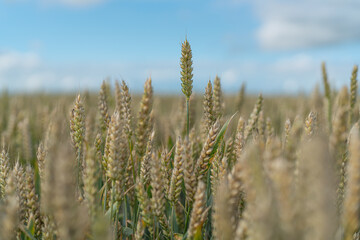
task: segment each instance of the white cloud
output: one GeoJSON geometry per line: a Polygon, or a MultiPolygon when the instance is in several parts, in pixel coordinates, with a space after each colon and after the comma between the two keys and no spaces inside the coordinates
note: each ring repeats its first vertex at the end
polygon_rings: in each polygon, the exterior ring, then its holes
{"type": "Polygon", "coordinates": [[[235,69],[228,69],[226,70],[221,74],[222,78],[222,83],[226,85],[233,85],[239,78],[239,76],[235,69]]]}
{"type": "Polygon", "coordinates": [[[240,6],[245,3],[252,5],[256,15],[259,17],[260,25],[256,32],[256,36],[259,43],[262,48],[270,50],[284,50],[304,48],[355,41],[360,41],[360,30],[358,26],[360,25],[360,2],[356,0],[282,0],[228,0],[228,3],[240,6]]]}
{"type": "Polygon", "coordinates": [[[17,68],[26,69],[30,69],[34,68],[39,65],[39,58],[37,54],[29,52],[22,53],[18,52],[5,52],[1,53],[0,51],[0,74],[3,72],[9,71],[12,69],[17,68]]]}
{"type": "Polygon", "coordinates": [[[314,68],[318,69],[318,64],[311,56],[304,54],[299,54],[285,58],[280,59],[271,64],[271,67],[275,72],[280,73],[286,73],[297,74],[314,70],[314,68]]]}

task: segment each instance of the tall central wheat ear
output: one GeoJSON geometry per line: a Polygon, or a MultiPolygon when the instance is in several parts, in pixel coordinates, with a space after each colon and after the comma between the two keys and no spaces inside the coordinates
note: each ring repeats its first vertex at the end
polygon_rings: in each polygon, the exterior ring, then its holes
{"type": "Polygon", "coordinates": [[[182,91],[186,97],[187,114],[186,129],[186,133],[187,137],[189,137],[190,125],[190,115],[189,111],[190,107],[190,97],[192,93],[193,84],[193,77],[192,70],[193,72],[192,61],[192,53],[191,48],[189,43],[186,39],[182,45],[180,64],[181,70],[181,81],[182,91]]]}
{"type": "Polygon", "coordinates": [[[181,56],[180,64],[181,70],[181,82],[182,90],[188,101],[192,93],[193,76],[192,72],[193,70],[192,63],[192,52],[191,47],[187,39],[182,43],[181,56]]]}

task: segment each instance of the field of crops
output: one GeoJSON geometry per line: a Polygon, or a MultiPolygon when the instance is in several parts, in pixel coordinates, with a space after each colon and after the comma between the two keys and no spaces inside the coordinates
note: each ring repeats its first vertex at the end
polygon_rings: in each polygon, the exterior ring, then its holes
{"type": "Polygon", "coordinates": [[[360,143],[357,65],[348,76],[349,87],[334,89],[328,81],[325,64],[322,65],[323,85],[308,96],[256,96],[247,94],[244,84],[236,97],[222,94],[220,77],[208,83],[203,94],[193,94],[192,53],[188,40],[182,43],[180,65],[179,96],[158,96],[153,91],[151,79],[145,80],[143,96],[133,96],[125,81],[112,83],[104,80],[98,94],[86,92],[76,95],[10,95],[3,91],[0,98],[0,125],[1,143],[0,166],[0,239],[58,239],[62,240],[152,239],[285,240],[346,240],[359,239],[360,220],[360,143]]]}

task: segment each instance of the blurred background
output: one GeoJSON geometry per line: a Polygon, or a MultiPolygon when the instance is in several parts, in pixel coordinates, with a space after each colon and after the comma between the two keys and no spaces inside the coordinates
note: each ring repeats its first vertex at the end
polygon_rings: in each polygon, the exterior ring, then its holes
{"type": "Polygon", "coordinates": [[[330,84],[338,88],[349,83],[352,67],[360,62],[360,1],[350,0],[306,0],[302,1],[288,0],[148,0],[0,0],[0,88],[16,93],[47,92],[77,92],[86,89],[97,91],[105,78],[125,80],[133,93],[141,92],[146,78],[152,76],[155,93],[180,94],[180,69],[179,65],[181,42],[187,37],[192,47],[194,66],[194,90],[202,93],[208,80],[213,80],[217,73],[221,77],[223,90],[227,93],[236,93],[245,81],[248,93],[282,94],[309,93],[315,85],[321,83],[321,62],[326,60],[330,84]]]}

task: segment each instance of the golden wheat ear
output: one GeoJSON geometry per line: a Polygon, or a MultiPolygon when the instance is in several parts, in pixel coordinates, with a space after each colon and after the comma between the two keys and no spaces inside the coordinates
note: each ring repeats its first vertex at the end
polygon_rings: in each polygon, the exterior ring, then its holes
{"type": "Polygon", "coordinates": [[[350,86],[350,113],[349,122],[351,127],[353,123],[357,121],[357,119],[355,119],[355,107],[357,99],[358,81],[357,82],[358,67],[359,66],[355,65],[352,72],[350,86]]]}
{"type": "Polygon", "coordinates": [[[344,230],[344,240],[352,240],[355,233],[359,230],[360,224],[360,167],[360,147],[359,128],[356,124],[351,132],[350,136],[349,153],[349,159],[347,165],[347,183],[345,191],[345,195],[343,209],[342,219],[342,223],[344,230]]]}
{"type": "Polygon", "coordinates": [[[213,93],[213,102],[214,100],[213,106],[214,118],[216,119],[220,118],[223,114],[224,105],[222,89],[221,88],[221,81],[217,74],[214,80],[213,93]]]}
{"type": "Polygon", "coordinates": [[[136,135],[135,148],[137,156],[137,158],[138,164],[141,160],[141,159],[145,153],[146,149],[147,138],[148,138],[151,132],[152,128],[151,114],[153,102],[153,90],[151,81],[151,77],[145,82],[144,89],[144,93],[143,93],[140,105],[140,110],[138,115],[138,119],[136,131],[136,135]]]}
{"type": "Polygon", "coordinates": [[[206,188],[206,187],[204,183],[205,182],[199,181],[197,188],[197,190],[195,196],[195,200],[193,206],[193,208],[191,214],[190,222],[188,230],[188,238],[186,239],[201,239],[202,231],[202,226],[204,223],[206,219],[206,188]]]}
{"type": "Polygon", "coordinates": [[[187,99],[189,99],[192,93],[192,91],[193,85],[192,87],[193,79],[192,81],[193,76],[192,72],[193,70],[192,63],[192,53],[190,44],[187,39],[182,43],[181,56],[180,62],[181,72],[181,79],[182,83],[181,84],[182,88],[182,92],[183,92],[187,99]]]}

